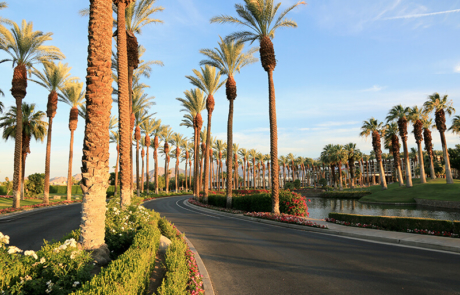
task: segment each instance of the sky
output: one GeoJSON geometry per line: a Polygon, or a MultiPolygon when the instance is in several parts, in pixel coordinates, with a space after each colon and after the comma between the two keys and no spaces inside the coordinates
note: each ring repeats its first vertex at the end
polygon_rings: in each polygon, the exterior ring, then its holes
{"type": "MultiPolygon", "coordinates": [[[[366,154],[372,149],[371,140],[358,137],[362,122],[372,117],[383,121],[391,107],[400,104],[407,106],[422,105],[429,95],[437,92],[450,98],[460,113],[460,37],[460,1],[358,0],[312,0],[289,13],[287,17],[296,21],[299,28],[283,28],[278,30],[273,41],[278,65],[274,72],[277,108],[279,155],[293,154],[297,156],[318,158],[325,144],[346,144],[353,141],[366,154]]],[[[204,57],[198,50],[216,47],[220,36],[224,37],[243,28],[229,24],[210,24],[211,17],[224,14],[236,17],[235,4],[241,4],[243,0],[157,0],[156,5],[165,9],[154,16],[164,23],[147,25],[137,39],[146,49],[144,60],[161,60],[165,67],[153,66],[152,76],[141,81],[150,86],[145,92],[157,103],[150,110],[163,123],[190,138],[193,134],[192,130],[179,125],[184,114],[176,97],[184,97],[183,92],[193,87],[185,77],[192,74],[204,57]]],[[[83,81],[86,74],[88,18],[79,16],[78,11],[89,6],[89,1],[73,0],[8,0],[8,8],[0,11],[1,16],[19,23],[24,20],[33,22],[34,30],[53,33],[53,40],[46,43],[59,47],[66,57],[63,62],[72,67],[71,74],[83,81]]],[[[269,154],[269,127],[267,74],[258,62],[245,68],[235,76],[238,92],[234,110],[234,142],[239,144],[240,148],[254,149],[269,154]]],[[[53,125],[51,154],[51,177],[67,176],[70,133],[68,128],[69,106],[59,102],[53,125]]],[[[224,87],[215,94],[216,104],[212,119],[212,135],[226,141],[228,106],[224,87]]],[[[46,142],[31,142],[31,152],[26,161],[26,175],[44,171],[46,142]]],[[[12,178],[13,166],[14,140],[0,140],[0,179],[12,178]]],[[[10,92],[13,69],[11,62],[0,63],[0,86],[6,97],[1,97],[6,111],[15,102],[10,92]]],[[[37,104],[39,110],[46,111],[48,92],[38,84],[29,81],[25,102],[37,104]]],[[[73,174],[80,172],[84,130],[84,121],[80,118],[75,136],[73,174]]],[[[452,147],[460,143],[460,137],[447,132],[448,147],[452,147]]],[[[113,144],[110,149],[110,167],[115,166],[116,150],[113,144]]],[[[441,150],[439,134],[436,130],[433,135],[435,149],[441,150]]],[[[295,3],[295,0],[282,0],[282,10],[295,3]]],[[[408,140],[409,147],[417,147],[411,133],[408,140]]],[[[5,52],[0,52],[0,60],[8,57],[5,52]]],[[[111,113],[118,113],[115,102],[111,113]]],[[[448,118],[449,127],[453,118],[448,118]]],[[[246,47],[259,45],[255,43],[246,47]]]]}

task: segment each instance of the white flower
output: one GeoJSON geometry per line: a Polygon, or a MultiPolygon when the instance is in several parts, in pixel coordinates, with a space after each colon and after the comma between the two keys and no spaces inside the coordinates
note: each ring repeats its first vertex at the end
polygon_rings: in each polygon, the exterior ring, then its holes
{"type": "Polygon", "coordinates": [[[11,238],[7,235],[2,235],[4,234],[0,232],[0,243],[7,244],[9,244],[9,240],[11,238]]]}
{"type": "Polygon", "coordinates": [[[124,230],[124,227],[121,227],[121,230],[124,230]]]}
{"type": "Polygon", "coordinates": [[[48,285],[52,285],[50,286],[54,285],[51,280],[46,283],[48,285]]]}
{"type": "Polygon", "coordinates": [[[27,251],[25,251],[24,254],[26,256],[31,256],[35,258],[36,259],[38,259],[38,257],[35,252],[36,251],[29,250],[27,251]]]}
{"type": "Polygon", "coordinates": [[[8,247],[8,254],[13,254],[21,252],[23,252],[23,251],[15,246],[12,246],[8,247]]]}
{"type": "Polygon", "coordinates": [[[78,287],[76,286],[80,284],[80,282],[79,281],[75,281],[72,286],[74,287],[78,287]]]}
{"type": "Polygon", "coordinates": [[[71,239],[66,240],[64,243],[65,246],[76,247],[77,245],[77,243],[75,239],[71,238],[71,239]]]}
{"type": "Polygon", "coordinates": [[[25,280],[27,281],[32,280],[32,277],[28,275],[26,275],[25,280]]]}
{"type": "Polygon", "coordinates": [[[40,260],[40,264],[44,264],[42,263],[46,262],[46,260],[43,256],[40,260]]]}
{"type": "Polygon", "coordinates": [[[73,259],[78,255],[78,251],[73,251],[70,256],[71,259],[73,259]]]}

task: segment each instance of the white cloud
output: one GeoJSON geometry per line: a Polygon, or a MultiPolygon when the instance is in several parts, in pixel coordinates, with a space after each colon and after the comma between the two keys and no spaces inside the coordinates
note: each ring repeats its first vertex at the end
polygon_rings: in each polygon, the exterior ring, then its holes
{"type": "Polygon", "coordinates": [[[437,12],[429,13],[417,14],[413,14],[398,16],[384,18],[381,20],[386,20],[405,19],[418,18],[422,17],[438,15],[445,14],[456,13],[460,12],[460,9],[454,9],[456,10],[452,10],[437,12]]]}
{"type": "Polygon", "coordinates": [[[455,65],[454,72],[456,73],[460,73],[460,65],[459,63],[456,67],[455,65]]]}
{"type": "Polygon", "coordinates": [[[388,87],[384,86],[374,85],[370,88],[361,90],[361,92],[378,92],[388,87]]]}
{"type": "Polygon", "coordinates": [[[359,121],[345,121],[341,122],[329,121],[331,122],[320,123],[322,124],[318,124],[315,126],[322,127],[330,127],[337,126],[350,125],[354,125],[360,123],[359,121]]]}

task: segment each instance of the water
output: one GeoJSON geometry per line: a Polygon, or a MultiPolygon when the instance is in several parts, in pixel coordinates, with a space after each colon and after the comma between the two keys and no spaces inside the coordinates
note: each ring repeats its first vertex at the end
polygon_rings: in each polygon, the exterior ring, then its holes
{"type": "Polygon", "coordinates": [[[356,214],[364,215],[385,216],[416,217],[428,218],[444,220],[460,220],[460,210],[449,209],[429,207],[414,205],[397,206],[391,205],[377,205],[363,204],[357,201],[359,200],[324,198],[306,198],[311,200],[311,202],[307,202],[309,210],[309,218],[322,219],[328,217],[329,212],[356,214]]]}

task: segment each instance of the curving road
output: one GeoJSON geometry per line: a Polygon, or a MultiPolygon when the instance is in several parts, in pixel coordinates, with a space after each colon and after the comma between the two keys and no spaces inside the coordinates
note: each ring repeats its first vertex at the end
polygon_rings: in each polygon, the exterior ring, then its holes
{"type": "Polygon", "coordinates": [[[215,212],[204,211],[188,206],[184,203],[188,197],[174,197],[147,202],[145,206],[160,213],[174,223],[192,242],[199,253],[208,271],[217,294],[444,294],[460,294],[460,255],[371,242],[285,228],[227,217],[215,212]]]}
{"type": "MultiPolygon", "coordinates": [[[[237,219],[187,206],[185,202],[188,197],[173,197],[146,202],[145,206],[160,213],[174,223],[189,239],[198,251],[208,271],[217,294],[460,294],[460,255],[370,242],[273,226],[261,223],[237,219]]],[[[24,250],[38,250],[42,244],[43,240],[60,239],[62,235],[78,228],[81,216],[81,204],[66,206],[30,212],[17,216],[0,219],[0,232],[11,236],[10,243],[24,250]]]]}

